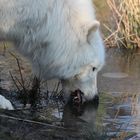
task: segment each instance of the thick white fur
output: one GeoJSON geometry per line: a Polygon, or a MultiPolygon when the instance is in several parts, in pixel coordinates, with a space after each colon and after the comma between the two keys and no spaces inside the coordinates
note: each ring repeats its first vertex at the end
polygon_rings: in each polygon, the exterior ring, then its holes
{"type": "Polygon", "coordinates": [[[13,41],[16,47],[21,53],[29,58],[33,67],[33,69],[36,75],[47,80],[54,78],[63,79],[62,82],[64,92],[69,93],[75,89],[79,89],[85,94],[85,98],[89,100],[93,98],[96,93],[97,95],[96,78],[97,72],[99,71],[104,63],[104,46],[101,37],[99,33],[99,22],[96,20],[95,15],[94,8],[92,4],[92,0],[0,0],[0,38],[13,41]],[[92,67],[96,67],[95,73],[92,71],[92,67]]]}

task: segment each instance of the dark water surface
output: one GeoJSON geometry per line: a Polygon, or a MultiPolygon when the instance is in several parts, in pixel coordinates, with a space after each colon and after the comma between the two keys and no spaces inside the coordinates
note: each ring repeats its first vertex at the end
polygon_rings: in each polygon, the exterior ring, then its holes
{"type": "MultiPolygon", "coordinates": [[[[16,89],[14,84],[10,76],[9,71],[15,76],[19,77],[19,72],[15,58],[8,53],[10,52],[16,52],[10,47],[5,50],[3,47],[0,47],[0,94],[4,95],[11,100],[18,110],[10,111],[0,110],[0,140],[68,140],[140,140],[140,84],[140,51],[138,50],[134,52],[121,50],[117,49],[107,49],[106,63],[103,69],[99,74],[98,79],[98,88],[100,93],[99,95],[100,99],[98,105],[98,100],[94,100],[94,102],[87,103],[79,107],[70,105],[70,104],[65,105],[60,102],[58,98],[50,98],[50,101],[46,100],[45,95],[41,98],[42,107],[37,108],[36,110],[32,110],[27,106],[23,110],[23,104],[15,98],[16,96],[16,89]]],[[[31,69],[28,61],[20,57],[16,53],[16,57],[18,57],[21,65],[21,68],[25,81],[29,81],[31,77],[31,69]]],[[[46,89],[52,92],[57,82],[55,81],[51,81],[47,83],[48,88],[46,89]]],[[[42,86],[45,93],[45,86],[42,86]]]]}

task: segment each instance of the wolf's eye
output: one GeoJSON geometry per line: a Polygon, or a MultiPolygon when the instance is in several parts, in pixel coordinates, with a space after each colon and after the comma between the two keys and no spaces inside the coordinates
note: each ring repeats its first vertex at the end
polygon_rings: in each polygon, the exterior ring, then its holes
{"type": "Polygon", "coordinates": [[[93,72],[96,70],[96,67],[94,67],[92,68],[93,72]]]}

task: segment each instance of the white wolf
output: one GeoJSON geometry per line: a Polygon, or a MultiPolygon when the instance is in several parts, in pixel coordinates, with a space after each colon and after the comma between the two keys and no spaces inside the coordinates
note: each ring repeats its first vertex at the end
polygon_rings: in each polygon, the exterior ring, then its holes
{"type": "Polygon", "coordinates": [[[55,78],[62,80],[62,87],[66,95],[78,89],[82,91],[84,95],[85,100],[91,100],[97,93],[96,79],[97,73],[100,70],[104,63],[104,47],[103,42],[100,35],[99,30],[100,23],[96,19],[93,5],[92,4],[92,0],[0,0],[0,39],[8,40],[13,41],[16,47],[24,56],[28,57],[31,62],[34,71],[36,75],[47,80],[55,78]]]}

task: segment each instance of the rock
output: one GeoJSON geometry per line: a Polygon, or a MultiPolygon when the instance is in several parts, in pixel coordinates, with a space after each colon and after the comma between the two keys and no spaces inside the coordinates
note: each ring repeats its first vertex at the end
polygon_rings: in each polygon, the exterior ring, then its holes
{"type": "Polygon", "coordinates": [[[4,97],[5,96],[0,95],[0,107],[1,109],[14,110],[14,108],[11,102],[4,97]]]}

